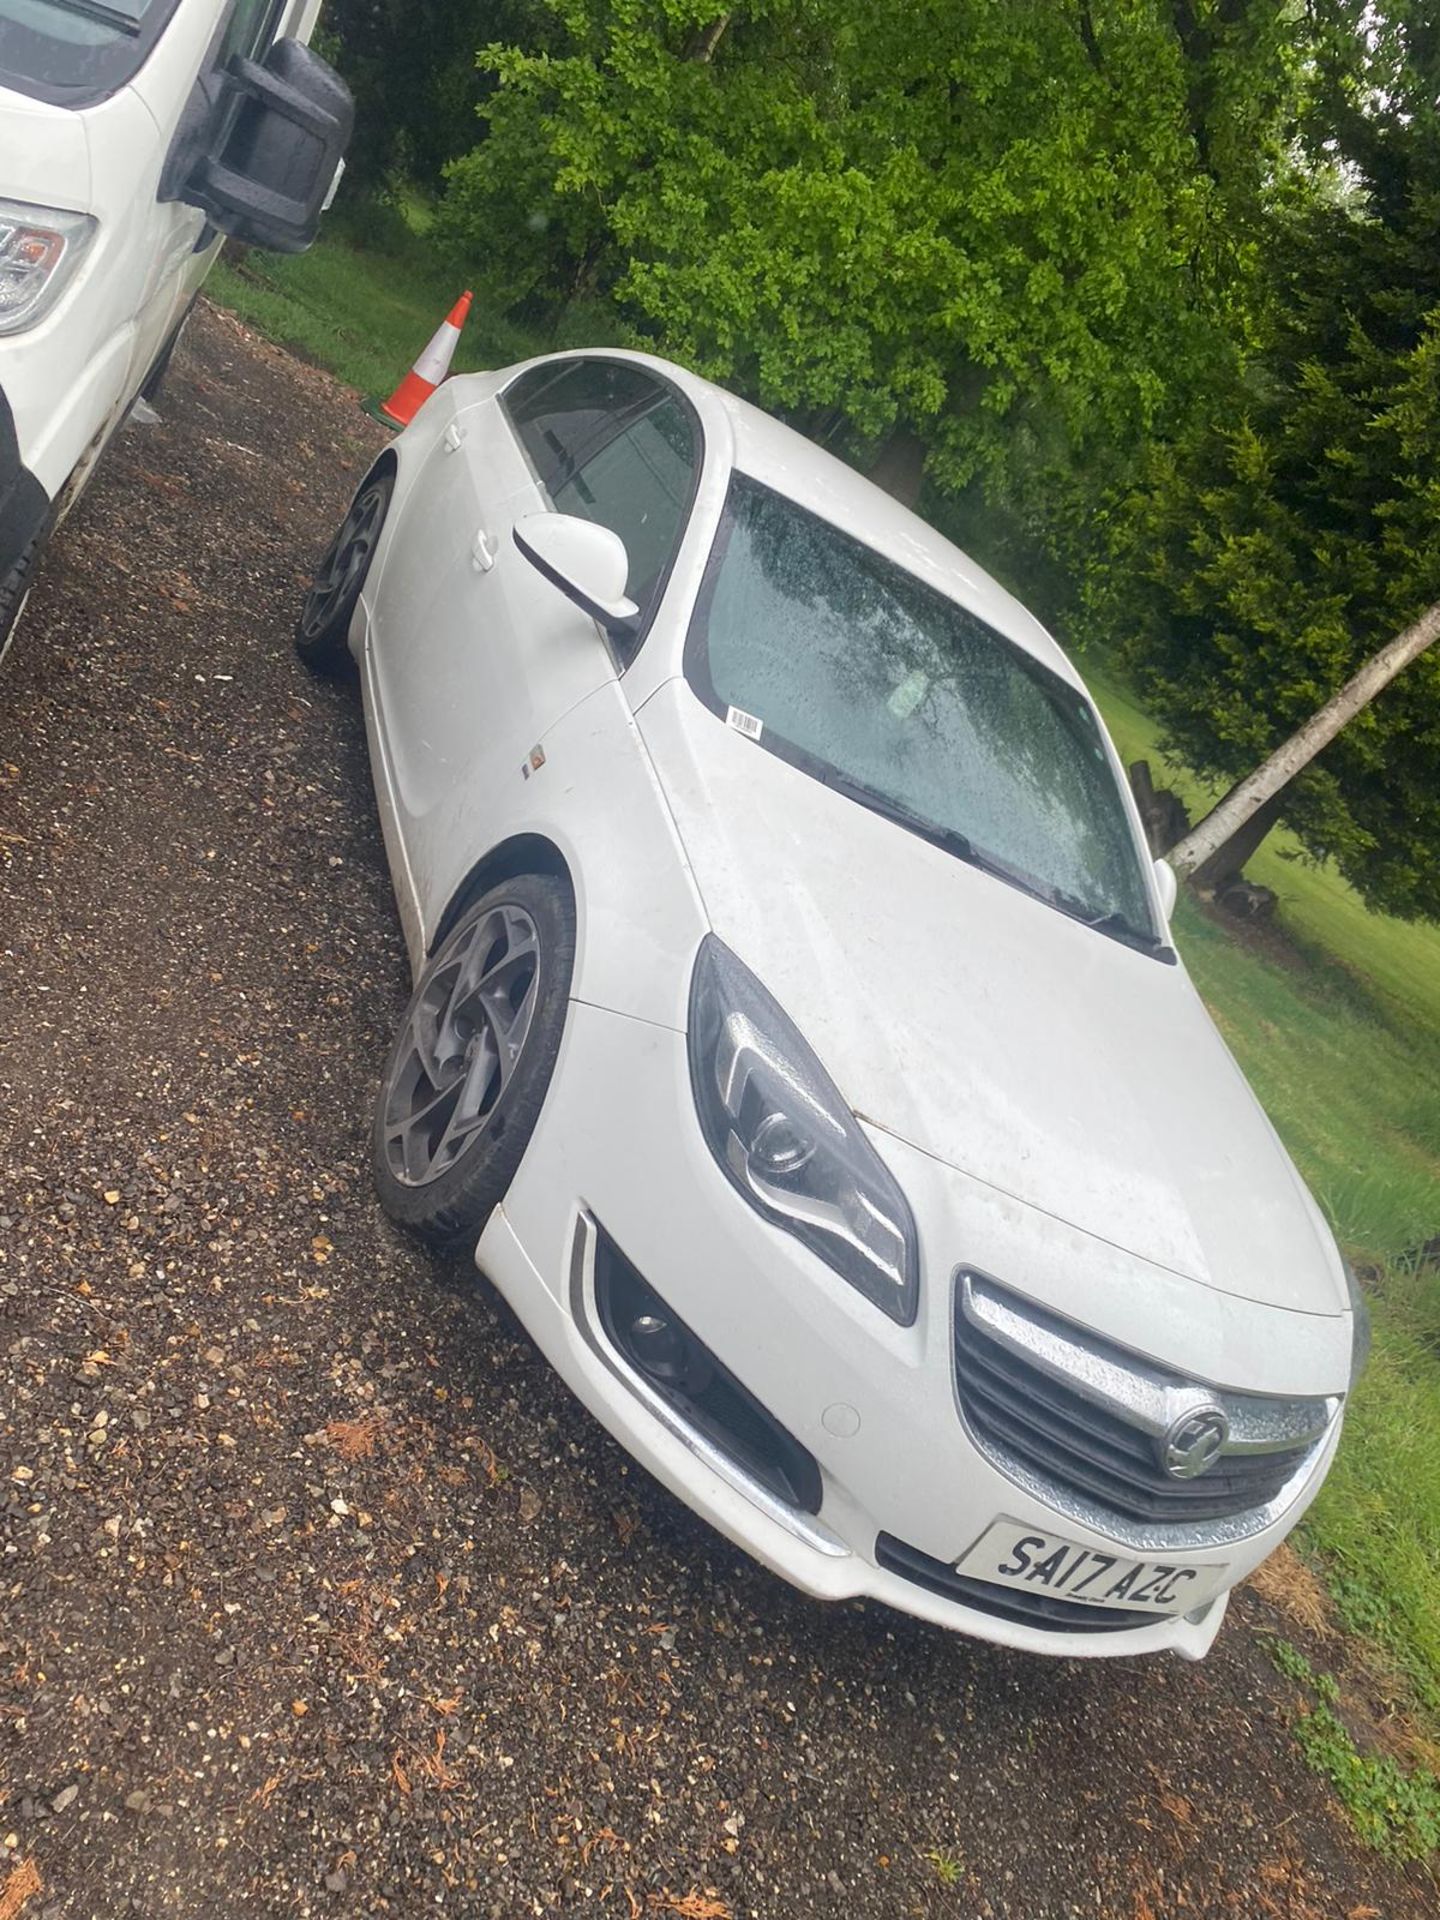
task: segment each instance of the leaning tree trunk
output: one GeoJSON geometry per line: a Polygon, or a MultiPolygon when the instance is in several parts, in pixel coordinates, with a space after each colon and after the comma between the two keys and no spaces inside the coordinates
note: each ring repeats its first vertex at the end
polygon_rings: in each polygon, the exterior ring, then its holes
{"type": "Polygon", "coordinates": [[[1250,822],[1399,672],[1440,637],[1440,606],[1438,602],[1359,669],[1346,685],[1256,770],[1238,783],[1166,857],[1178,873],[1203,884],[1206,876],[1222,877],[1239,869],[1260,842],[1256,839],[1233,857],[1230,849],[1250,822]]]}
{"type": "Polygon", "coordinates": [[[1228,882],[1241,876],[1245,867],[1277,823],[1284,800],[1283,789],[1263,802],[1237,830],[1221,843],[1217,850],[1190,871],[1190,882],[1201,894],[1212,895],[1228,882]]]}

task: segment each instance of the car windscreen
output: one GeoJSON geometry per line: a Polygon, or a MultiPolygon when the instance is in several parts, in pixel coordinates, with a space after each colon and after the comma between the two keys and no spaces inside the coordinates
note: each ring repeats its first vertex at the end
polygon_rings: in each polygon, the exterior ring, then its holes
{"type": "Polygon", "coordinates": [[[105,97],[132,79],[150,51],[178,0],[0,0],[0,84],[58,104],[81,106],[105,97]]]}
{"type": "Polygon", "coordinates": [[[737,474],[692,621],[686,652],[686,675],[707,704],[762,744],[863,803],[1067,911],[1148,950],[1160,950],[1139,855],[1097,718],[1085,695],[954,600],[771,489],[737,474]]]}

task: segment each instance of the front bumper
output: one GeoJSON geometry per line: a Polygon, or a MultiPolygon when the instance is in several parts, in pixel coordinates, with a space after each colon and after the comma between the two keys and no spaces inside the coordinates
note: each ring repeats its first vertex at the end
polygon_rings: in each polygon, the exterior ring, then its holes
{"type": "MultiPolygon", "coordinates": [[[[876,1141],[914,1201],[922,1246],[921,1307],[915,1326],[899,1329],[800,1245],[747,1208],[713,1162],[695,1121],[684,1035],[575,1002],[547,1103],[511,1191],[484,1231],[475,1256],[571,1389],[637,1460],[726,1537],[803,1591],[822,1599],[871,1598],[940,1625],[1022,1650],[1091,1657],[1168,1650],[1196,1660],[1208,1651],[1225,1612],[1225,1594],[1191,1617],[1137,1618],[1134,1628],[1028,1623],[957,1600],[915,1572],[952,1566],[999,1516],[1107,1552],[1117,1543],[1036,1499],[984,1459],[967,1436],[955,1402],[951,1364],[953,1272],[983,1231],[966,1182],[879,1135],[876,1141]],[[824,1492],[816,1515],[785,1507],[682,1421],[606,1339],[594,1292],[598,1223],[691,1330],[819,1463],[824,1492]]],[[[1306,1494],[1275,1524],[1221,1550],[1185,1552],[1195,1565],[1225,1565],[1237,1580],[1280,1542],[1323,1475],[1323,1460],[1306,1494]]]]}

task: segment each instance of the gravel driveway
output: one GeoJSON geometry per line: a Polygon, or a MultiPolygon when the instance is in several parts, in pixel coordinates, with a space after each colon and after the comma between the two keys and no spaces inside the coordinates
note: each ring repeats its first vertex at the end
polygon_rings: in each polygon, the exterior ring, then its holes
{"type": "Polygon", "coordinates": [[[1287,1732],[1295,1698],[1262,1649],[1262,1603],[1245,1595],[1208,1664],[1050,1663],[987,1649],[870,1607],[820,1608],[742,1559],[628,1462],[560,1386],[486,1286],[395,1235],[376,1209],[364,1161],[373,1080],[409,984],[370,799],[361,720],[353,689],[312,684],[290,657],[288,633],[305,574],[377,442],[349,392],[204,308],[173,371],[159,428],[127,430],[48,560],[0,689],[0,1920],[458,1913],[504,1920],[548,1912],[704,1920],[931,1915],[1167,1920],[1174,1914],[1311,1917],[1433,1914],[1432,1895],[1355,1847],[1287,1732]]]}

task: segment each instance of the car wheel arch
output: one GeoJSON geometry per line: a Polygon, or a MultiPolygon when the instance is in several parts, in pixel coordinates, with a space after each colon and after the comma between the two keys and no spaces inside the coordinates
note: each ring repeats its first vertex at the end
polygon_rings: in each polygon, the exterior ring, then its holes
{"type": "Polygon", "coordinates": [[[398,456],[392,447],[387,447],[380,452],[372,463],[355,489],[353,497],[357,497],[368,486],[383,475],[398,476],[399,466],[398,456]]]}
{"type": "Polygon", "coordinates": [[[519,833],[489,849],[471,868],[452,895],[425,947],[427,958],[438,950],[469,906],[502,882],[522,874],[546,873],[560,879],[568,889],[572,905],[578,909],[578,893],[567,860],[554,841],[539,833],[519,833]]]}

